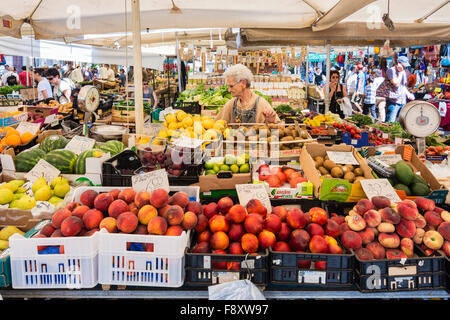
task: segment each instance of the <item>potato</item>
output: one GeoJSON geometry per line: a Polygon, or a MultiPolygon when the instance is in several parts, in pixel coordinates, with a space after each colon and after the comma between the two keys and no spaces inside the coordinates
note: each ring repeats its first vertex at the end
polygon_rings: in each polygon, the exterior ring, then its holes
{"type": "Polygon", "coordinates": [[[329,160],[325,160],[323,164],[323,165],[327,170],[331,170],[332,168],[336,166],[336,165],[333,161],[329,160]]]}
{"type": "Polygon", "coordinates": [[[353,173],[358,177],[359,176],[363,176],[363,172],[361,168],[358,168],[354,169],[353,173]]]}
{"type": "Polygon", "coordinates": [[[329,174],[329,172],[325,167],[322,166],[318,168],[320,173],[322,174],[320,175],[324,175],[329,174]]]}

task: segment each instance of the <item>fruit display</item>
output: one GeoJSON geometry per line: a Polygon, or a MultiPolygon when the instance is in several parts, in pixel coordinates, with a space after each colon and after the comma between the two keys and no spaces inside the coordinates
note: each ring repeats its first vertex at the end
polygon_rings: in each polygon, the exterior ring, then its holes
{"type": "Polygon", "coordinates": [[[347,164],[343,165],[337,164],[329,159],[328,155],[323,156],[325,157],[319,156],[313,158],[315,167],[318,171],[320,175],[323,179],[330,179],[335,178],[342,179],[346,180],[351,183],[355,183],[362,179],[365,179],[363,170],[359,166],[347,164]]]}
{"type": "Polygon", "coordinates": [[[341,231],[340,239],[345,248],[352,249],[360,260],[413,258],[416,254],[414,246],[419,245],[427,256],[433,255],[437,250],[442,249],[448,256],[450,245],[450,233],[449,212],[437,207],[433,201],[420,196],[414,200],[405,200],[393,204],[387,197],[377,196],[370,199],[361,199],[338,226],[341,231]]]}
{"type": "Polygon", "coordinates": [[[393,166],[395,170],[394,172],[394,176],[388,179],[392,186],[397,190],[401,190],[405,192],[406,196],[424,196],[428,195],[431,191],[429,184],[419,175],[415,173],[411,167],[404,161],[400,160],[393,166]]]}
{"type": "Polygon", "coordinates": [[[143,150],[139,150],[139,156],[143,165],[144,166],[138,169],[139,172],[148,172],[153,171],[159,169],[166,169],[167,173],[171,176],[177,177],[182,175],[192,161],[184,158],[182,150],[178,151],[174,149],[166,149],[157,151],[153,151],[151,147],[147,147],[143,150]]]}
{"type": "Polygon", "coordinates": [[[241,173],[250,173],[249,154],[245,153],[240,156],[236,157],[232,155],[227,155],[224,157],[214,157],[206,160],[204,167],[205,171],[205,175],[215,175],[221,172],[226,172],[230,171],[234,174],[241,173]]]}
{"type": "Polygon", "coordinates": [[[333,125],[334,123],[339,124],[337,123],[341,122],[340,118],[332,115],[332,113],[328,113],[324,115],[323,114],[311,115],[311,117],[307,117],[303,119],[303,123],[309,126],[319,127],[322,123],[327,124],[333,125]]]}
{"type": "Polygon", "coordinates": [[[257,170],[258,176],[259,181],[264,181],[272,188],[278,188],[285,187],[296,188],[299,183],[308,182],[307,178],[304,178],[301,172],[292,168],[287,166],[279,167],[271,167],[265,164],[259,166],[257,170]]]}
{"type": "Polygon", "coordinates": [[[107,153],[109,152],[111,156],[112,157],[123,151],[125,149],[125,145],[120,141],[114,140],[108,140],[108,141],[102,144],[99,148],[101,150],[105,153],[107,153]]]}
{"type": "Polygon", "coordinates": [[[51,100],[47,103],[49,104],[41,103],[36,106],[41,107],[47,107],[58,108],[58,113],[68,113],[72,112],[73,108],[73,103],[71,102],[69,102],[62,104],[55,100],[51,100]]]}
{"type": "Polygon", "coordinates": [[[29,132],[25,132],[21,134],[20,133],[20,132],[15,129],[11,127],[5,127],[1,129],[0,134],[0,151],[4,150],[8,148],[8,146],[16,147],[22,145],[24,145],[28,143],[35,138],[39,131],[35,134],[33,136],[33,134],[29,132]]]}
{"type": "Polygon", "coordinates": [[[5,226],[7,227],[3,227],[0,231],[0,252],[8,248],[9,246],[9,239],[12,235],[18,233],[16,234],[24,235],[24,232],[18,228],[14,226],[5,226]]]}
{"type": "Polygon", "coordinates": [[[426,148],[425,152],[426,156],[444,156],[449,154],[450,150],[450,146],[444,146],[446,147],[440,146],[430,146],[426,148]]]}
{"type": "Polygon", "coordinates": [[[64,149],[66,145],[67,145],[69,141],[63,136],[59,135],[52,135],[47,137],[42,141],[40,142],[39,147],[42,150],[46,153],[58,149],[64,149]]]}

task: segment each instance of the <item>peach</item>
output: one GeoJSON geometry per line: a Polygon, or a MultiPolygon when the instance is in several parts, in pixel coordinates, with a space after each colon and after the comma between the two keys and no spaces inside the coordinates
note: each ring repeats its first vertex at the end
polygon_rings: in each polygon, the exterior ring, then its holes
{"type": "Polygon", "coordinates": [[[383,222],[388,222],[394,224],[396,224],[400,222],[401,218],[397,211],[396,211],[390,207],[387,207],[379,210],[383,222]]]}
{"type": "Polygon", "coordinates": [[[354,214],[348,219],[347,223],[351,230],[356,231],[360,231],[366,228],[366,222],[362,216],[358,214],[354,214]]]}
{"type": "Polygon", "coordinates": [[[414,200],[418,208],[424,211],[434,211],[435,207],[435,203],[433,200],[422,197],[418,197],[414,200]]]}
{"type": "Polygon", "coordinates": [[[200,242],[195,245],[192,252],[195,253],[209,253],[211,251],[210,244],[209,242],[200,242]]]}
{"type": "Polygon", "coordinates": [[[441,248],[444,242],[444,239],[440,233],[436,231],[432,230],[425,232],[425,233],[423,237],[423,244],[430,249],[435,250],[437,250],[441,248]]]}
{"type": "Polygon", "coordinates": [[[264,228],[276,234],[280,231],[282,222],[281,218],[277,215],[272,213],[270,214],[268,214],[264,220],[264,228]]]}
{"type": "Polygon", "coordinates": [[[375,196],[374,198],[373,196],[371,200],[373,204],[377,209],[382,209],[386,207],[389,207],[391,203],[389,198],[388,198],[384,196],[375,196]]]}
{"type": "Polygon", "coordinates": [[[198,215],[198,219],[197,224],[194,229],[195,229],[195,231],[200,233],[201,232],[207,229],[209,221],[207,217],[203,214],[199,214],[201,215],[198,215]]]}
{"type": "Polygon", "coordinates": [[[371,231],[373,231],[375,236],[378,236],[379,232],[377,228],[369,227],[369,228],[373,230],[371,231]]]}
{"type": "Polygon", "coordinates": [[[294,251],[305,251],[308,247],[311,238],[310,236],[305,230],[301,229],[296,229],[291,232],[291,233],[289,237],[289,244],[290,248],[294,251]]]}
{"type": "Polygon", "coordinates": [[[369,260],[373,260],[374,258],[373,254],[369,249],[360,247],[356,251],[355,249],[355,254],[359,260],[367,261],[369,260]]]}
{"type": "Polygon", "coordinates": [[[238,224],[232,223],[230,226],[228,233],[228,235],[231,241],[240,241],[242,235],[246,233],[243,225],[242,224],[238,224]]]}
{"type": "Polygon", "coordinates": [[[232,199],[228,197],[222,197],[217,203],[219,213],[220,212],[224,214],[227,214],[229,211],[231,207],[233,207],[234,204],[232,199]]]}
{"type": "Polygon", "coordinates": [[[233,205],[227,212],[229,218],[231,222],[236,223],[240,223],[244,221],[247,215],[247,211],[246,211],[245,207],[239,204],[235,204],[237,205],[233,205]]]}
{"type": "Polygon", "coordinates": [[[408,258],[406,254],[402,251],[398,249],[387,249],[386,252],[386,259],[404,259],[408,258]]]}
{"type": "Polygon", "coordinates": [[[137,217],[137,216],[130,212],[125,212],[120,215],[117,219],[117,228],[122,232],[127,233],[131,233],[135,231],[138,225],[139,221],[137,217]]]}
{"type": "Polygon", "coordinates": [[[426,221],[428,225],[435,227],[438,227],[443,221],[441,218],[440,214],[437,213],[433,211],[426,211],[424,215],[426,221]]]}
{"type": "Polygon", "coordinates": [[[289,244],[284,241],[277,241],[274,246],[273,249],[273,251],[282,252],[290,252],[291,250],[289,244]]]}
{"type": "Polygon", "coordinates": [[[134,232],[132,233],[135,234],[148,234],[147,225],[139,224],[138,225],[134,232]]]}
{"type": "Polygon", "coordinates": [[[267,213],[267,208],[263,206],[262,202],[260,200],[256,199],[251,199],[246,205],[246,209],[249,214],[252,213],[257,213],[265,217],[267,213]]]}
{"type": "Polygon", "coordinates": [[[450,212],[446,211],[444,211],[440,212],[440,213],[442,220],[444,220],[446,222],[450,222],[450,212]]]}
{"type": "Polygon", "coordinates": [[[378,232],[383,233],[391,233],[395,232],[395,226],[391,223],[385,222],[383,222],[379,224],[377,228],[378,232]]]}
{"type": "Polygon", "coordinates": [[[318,207],[314,207],[310,209],[308,213],[309,213],[311,220],[311,222],[316,223],[320,225],[324,225],[327,222],[328,218],[327,212],[322,208],[318,207]]]}
{"type": "MultiPolygon", "coordinates": [[[[307,260],[297,260],[297,264],[298,268],[303,269],[309,269],[311,265],[311,261],[307,260]]],[[[304,251],[295,251],[298,253],[304,253],[304,251]]]]}
{"type": "Polygon", "coordinates": [[[340,231],[340,235],[341,235],[346,231],[351,231],[351,230],[346,222],[345,222],[341,224],[340,225],[339,227],[340,231]]]}
{"type": "Polygon", "coordinates": [[[216,250],[224,250],[228,248],[229,244],[229,238],[226,233],[222,231],[218,231],[218,232],[213,233],[210,239],[210,243],[212,248],[216,250]]]}
{"type": "Polygon", "coordinates": [[[328,252],[331,254],[343,254],[343,251],[341,247],[336,243],[337,244],[332,243],[328,243],[328,252]]]}
{"type": "Polygon", "coordinates": [[[272,214],[275,214],[280,217],[280,218],[283,223],[286,219],[287,213],[287,209],[285,207],[281,206],[277,206],[272,208],[272,214]]]}
{"type": "Polygon", "coordinates": [[[336,239],[333,237],[327,235],[323,235],[325,236],[322,236],[327,243],[330,244],[336,244],[336,245],[338,244],[336,239]]]}
{"type": "Polygon", "coordinates": [[[328,220],[332,220],[338,223],[338,225],[340,225],[345,222],[345,218],[344,216],[340,216],[336,214],[333,215],[335,216],[333,216],[328,220]]]}
{"type": "Polygon", "coordinates": [[[366,249],[370,250],[375,260],[376,259],[384,259],[386,251],[386,249],[378,242],[372,242],[366,245],[366,249]]]}
{"type": "Polygon", "coordinates": [[[156,208],[159,209],[168,205],[169,200],[169,196],[167,191],[165,189],[159,188],[152,191],[150,199],[150,204],[156,208]]]}
{"type": "Polygon", "coordinates": [[[224,215],[218,214],[216,215],[215,215],[209,219],[209,229],[214,233],[219,231],[228,232],[229,228],[229,223],[225,217],[224,215]]]}
{"type": "Polygon", "coordinates": [[[341,236],[341,241],[344,247],[348,249],[352,249],[356,250],[362,246],[362,240],[360,236],[357,232],[350,230],[343,232],[341,236]]]}
{"type": "Polygon", "coordinates": [[[158,216],[152,218],[149,222],[147,226],[147,230],[149,234],[158,235],[163,235],[166,233],[168,226],[167,220],[165,218],[158,216]]]}
{"type": "MultiPolygon", "coordinates": [[[[84,232],[82,236],[88,237],[91,236],[97,232],[99,231],[101,231],[97,228],[89,230],[88,229],[85,233],[84,232]]],[[[63,252],[60,253],[64,253],[64,246],[61,246],[60,249],[62,248],[63,252]]],[[[80,233],[79,235],[81,235],[80,233]]]]}
{"type": "Polygon", "coordinates": [[[90,208],[89,207],[84,205],[81,205],[77,207],[72,211],[72,215],[75,216],[79,217],[81,220],[83,216],[90,208]]]}
{"type": "Polygon", "coordinates": [[[136,191],[132,188],[126,188],[122,190],[121,190],[119,194],[118,195],[118,199],[125,201],[128,204],[133,203],[136,195],[136,191]]]}
{"type": "Polygon", "coordinates": [[[366,211],[363,216],[364,219],[369,227],[377,227],[381,222],[381,214],[377,211],[372,209],[367,211],[366,211]]]}
{"type": "Polygon", "coordinates": [[[397,206],[397,210],[401,217],[407,220],[412,220],[412,221],[416,220],[419,213],[417,209],[418,208],[407,206],[407,205],[403,203],[399,203],[397,206]]]}
{"type": "Polygon", "coordinates": [[[263,230],[263,231],[259,233],[258,237],[259,243],[261,249],[265,249],[269,247],[273,247],[275,244],[277,240],[275,234],[272,232],[268,230],[263,230]]]}
{"type": "Polygon", "coordinates": [[[326,270],[327,262],[325,261],[315,261],[314,264],[314,269],[317,270],[326,270]]]}
{"type": "Polygon", "coordinates": [[[278,241],[288,241],[291,231],[291,230],[287,224],[286,222],[282,222],[281,225],[281,227],[279,231],[276,235],[278,241]]]}
{"type": "Polygon", "coordinates": [[[96,209],[89,209],[83,216],[82,220],[84,224],[84,225],[87,229],[91,229],[98,228],[100,224],[104,217],[102,212],[96,209]]]}
{"type": "Polygon", "coordinates": [[[238,241],[234,241],[236,242],[232,242],[229,246],[228,251],[229,254],[240,255],[244,254],[244,252],[242,248],[241,243],[238,241]]]}
{"type": "Polygon", "coordinates": [[[247,215],[244,221],[244,226],[245,230],[249,233],[258,234],[262,231],[264,227],[264,223],[263,216],[257,213],[252,213],[247,215]]]}
{"type": "Polygon", "coordinates": [[[450,222],[443,222],[438,226],[437,230],[444,238],[445,240],[450,241],[450,222]]]}
{"type": "Polygon", "coordinates": [[[63,237],[63,235],[61,231],[61,228],[57,228],[51,235],[50,237],[63,237]]]}
{"type": "Polygon", "coordinates": [[[180,225],[173,225],[168,227],[166,232],[165,235],[168,236],[180,236],[182,234],[183,230],[180,225]]]}
{"type": "Polygon", "coordinates": [[[178,191],[169,198],[169,200],[168,204],[171,205],[177,205],[184,209],[187,205],[189,202],[189,198],[186,192],[180,191],[178,191]]]}
{"type": "MultiPolygon", "coordinates": [[[[133,202],[129,204],[128,207],[129,208],[128,211],[136,215],[137,217],[139,210],[135,203],[133,202]]],[[[119,198],[118,200],[120,200],[119,198]]]]}
{"type": "Polygon", "coordinates": [[[328,251],[328,244],[322,236],[318,235],[314,235],[311,239],[310,243],[309,244],[309,248],[311,253],[327,253],[328,251]]]}
{"type": "Polygon", "coordinates": [[[418,244],[422,244],[423,240],[423,237],[425,233],[425,230],[421,228],[416,228],[416,231],[413,237],[413,239],[414,243],[418,244]]]}
{"type": "Polygon", "coordinates": [[[309,223],[307,227],[307,231],[311,237],[318,235],[322,236],[326,233],[325,232],[321,225],[320,225],[316,223],[309,223]]]}
{"type": "Polygon", "coordinates": [[[184,212],[182,208],[178,205],[171,205],[171,207],[167,210],[166,214],[166,218],[169,225],[180,225],[183,220],[184,216],[184,212]]]}
{"type": "Polygon", "coordinates": [[[211,238],[212,234],[213,233],[209,230],[205,230],[203,231],[197,235],[197,241],[198,243],[203,242],[209,242],[211,238]]]}
{"type": "Polygon", "coordinates": [[[108,209],[108,215],[112,217],[117,219],[120,214],[125,212],[130,211],[129,205],[123,200],[117,199],[119,200],[114,200],[110,205],[108,209]]]}
{"type": "Polygon", "coordinates": [[[424,228],[427,224],[427,222],[424,216],[420,214],[419,213],[416,220],[414,220],[414,221],[417,228],[424,228]]]}
{"type": "Polygon", "coordinates": [[[212,202],[208,204],[204,207],[203,213],[208,219],[217,214],[218,214],[218,207],[216,203],[212,202]]]}
{"type": "Polygon", "coordinates": [[[148,225],[148,223],[153,217],[158,216],[158,212],[156,208],[149,204],[146,204],[139,209],[137,216],[140,223],[144,225],[148,225]]]}
{"type": "Polygon", "coordinates": [[[81,204],[88,206],[89,208],[93,208],[94,206],[94,201],[98,194],[96,191],[92,190],[85,190],[80,196],[80,200],[81,204]]]}
{"type": "Polygon", "coordinates": [[[442,249],[447,257],[450,257],[450,241],[444,241],[444,245],[443,243],[442,249]]]}
{"type": "Polygon", "coordinates": [[[414,221],[403,219],[401,219],[400,223],[396,225],[396,231],[398,234],[399,235],[404,238],[412,238],[414,235],[416,231],[416,227],[414,221]]]}
{"type": "Polygon", "coordinates": [[[304,225],[307,225],[312,222],[311,217],[309,213],[310,212],[305,212],[304,215],[306,219],[306,224],[304,225]]]}
{"type": "Polygon", "coordinates": [[[375,240],[375,235],[374,231],[370,228],[366,228],[363,230],[358,232],[362,240],[363,245],[365,245],[375,240]]]}
{"type": "Polygon", "coordinates": [[[380,233],[378,236],[378,240],[380,243],[380,244],[386,248],[393,249],[398,248],[400,244],[400,240],[399,236],[395,233],[380,233]]]}
{"type": "Polygon", "coordinates": [[[74,210],[81,205],[79,204],[81,203],[79,203],[75,201],[73,202],[72,202],[68,204],[67,204],[65,208],[73,212],[73,210],[74,210]]]}
{"type": "Polygon", "coordinates": [[[51,222],[54,228],[57,229],[61,227],[61,222],[62,224],[63,220],[72,215],[72,213],[70,210],[63,208],[65,209],[60,209],[58,210],[53,214],[51,222]]]}
{"type": "Polygon", "coordinates": [[[136,205],[138,209],[139,209],[146,205],[150,204],[150,200],[151,196],[150,192],[146,191],[140,191],[135,195],[134,202],[136,205]]]}
{"type": "Polygon", "coordinates": [[[408,238],[403,238],[400,243],[400,247],[401,249],[406,255],[409,258],[413,257],[414,253],[414,243],[412,239],[408,238]]]}
{"type": "Polygon", "coordinates": [[[115,189],[108,192],[113,196],[114,200],[117,200],[120,193],[120,190],[119,189],[115,189]]]}
{"type": "Polygon", "coordinates": [[[83,227],[83,221],[79,218],[74,216],[70,216],[63,220],[61,224],[61,234],[66,237],[70,237],[75,236],[80,233],[83,227]]]}
{"type": "Polygon", "coordinates": [[[166,205],[158,209],[158,215],[162,217],[166,218],[166,216],[167,210],[172,206],[168,205],[166,205]]]}
{"type": "Polygon", "coordinates": [[[194,212],[197,216],[203,213],[203,208],[201,204],[199,202],[195,201],[189,201],[185,209],[185,211],[189,211],[194,212]]]}
{"type": "MultiPolygon", "coordinates": [[[[223,270],[227,268],[227,262],[225,261],[214,261],[214,257],[213,256],[213,261],[211,264],[212,269],[217,270],[223,270]]],[[[211,252],[215,255],[220,255],[227,254],[226,251],[222,250],[214,250],[211,252]]]]}
{"type": "Polygon", "coordinates": [[[53,232],[55,231],[55,227],[53,226],[51,222],[48,222],[40,231],[39,233],[46,236],[46,237],[50,237],[53,232]]]}
{"type": "Polygon", "coordinates": [[[338,237],[340,234],[340,230],[339,225],[335,220],[329,219],[325,225],[325,234],[332,237],[338,237]]]}
{"type": "Polygon", "coordinates": [[[428,256],[432,255],[435,251],[436,250],[433,250],[427,247],[426,245],[422,244],[420,246],[421,250],[422,249],[426,256],[428,256]]]}
{"type": "Polygon", "coordinates": [[[286,218],[286,222],[291,229],[296,229],[305,227],[307,223],[307,220],[303,211],[298,208],[293,208],[289,210],[288,211],[286,218]]]}
{"type": "Polygon", "coordinates": [[[243,235],[241,239],[241,244],[243,251],[249,253],[253,253],[258,251],[259,243],[258,237],[255,234],[251,233],[247,233],[243,235]]]}
{"type": "Polygon", "coordinates": [[[374,209],[374,206],[372,202],[368,199],[360,199],[357,203],[355,207],[356,212],[361,215],[362,215],[369,210],[374,209]]]}
{"type": "Polygon", "coordinates": [[[184,216],[181,225],[183,229],[188,230],[194,229],[197,224],[198,220],[198,218],[196,214],[190,211],[188,211],[184,213],[184,216]]]}
{"type": "Polygon", "coordinates": [[[95,198],[94,203],[94,208],[102,212],[103,212],[107,213],[110,205],[114,200],[111,194],[107,193],[101,193],[95,198]]]}

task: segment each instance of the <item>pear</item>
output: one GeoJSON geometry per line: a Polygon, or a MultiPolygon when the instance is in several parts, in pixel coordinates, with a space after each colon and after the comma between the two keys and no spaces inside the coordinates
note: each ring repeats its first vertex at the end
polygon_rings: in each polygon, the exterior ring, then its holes
{"type": "Polygon", "coordinates": [[[32,190],[34,194],[42,187],[47,185],[47,183],[44,177],[40,177],[34,182],[32,186],[32,190]]]}
{"type": "Polygon", "coordinates": [[[9,203],[14,200],[14,195],[12,191],[8,188],[3,188],[1,189],[0,190],[0,204],[3,205],[9,203]]]}
{"type": "Polygon", "coordinates": [[[10,208],[18,208],[17,203],[19,201],[18,199],[14,199],[14,200],[10,202],[9,207],[10,208]]]}
{"type": "Polygon", "coordinates": [[[11,180],[13,181],[9,181],[9,184],[14,186],[16,190],[20,187],[25,183],[25,180],[11,180]]]}
{"type": "Polygon", "coordinates": [[[29,194],[24,194],[19,200],[14,200],[18,203],[16,203],[18,209],[27,210],[29,210],[35,207],[36,206],[36,202],[35,198],[28,195],[29,194]]]}
{"type": "Polygon", "coordinates": [[[17,187],[13,184],[9,183],[11,182],[6,182],[8,183],[5,183],[1,185],[0,184],[0,189],[7,189],[14,193],[17,189],[19,187],[17,187]]]}
{"type": "Polygon", "coordinates": [[[13,200],[13,201],[16,200],[20,199],[25,193],[14,193],[13,200]]]}
{"type": "Polygon", "coordinates": [[[60,182],[56,184],[53,190],[54,191],[54,195],[61,198],[65,198],[64,197],[70,190],[70,186],[68,182],[60,182]]]}
{"type": "Polygon", "coordinates": [[[23,187],[19,187],[16,191],[15,193],[26,193],[27,191],[27,189],[23,187]]]}
{"type": "Polygon", "coordinates": [[[69,183],[67,179],[63,177],[57,177],[53,179],[51,183],[51,187],[54,188],[55,188],[56,184],[59,183],[63,182],[68,183],[69,183]]]}
{"type": "Polygon", "coordinates": [[[51,186],[46,185],[41,188],[37,190],[34,194],[35,200],[38,201],[48,201],[52,195],[51,193],[52,191],[50,187],[51,186]]]}
{"type": "Polygon", "coordinates": [[[50,203],[54,205],[55,206],[57,206],[58,203],[64,200],[56,196],[52,196],[48,201],[50,203]]]}

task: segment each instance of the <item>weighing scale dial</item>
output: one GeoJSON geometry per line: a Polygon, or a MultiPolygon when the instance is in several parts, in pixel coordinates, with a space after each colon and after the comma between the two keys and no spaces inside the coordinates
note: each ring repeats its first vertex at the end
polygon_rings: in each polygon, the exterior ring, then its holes
{"type": "Polygon", "coordinates": [[[80,109],[86,112],[92,112],[96,111],[99,105],[100,99],[100,95],[98,89],[94,86],[83,86],[80,90],[79,94],[78,95],[78,105],[80,109]]]}
{"type": "Polygon", "coordinates": [[[400,112],[399,117],[399,121],[403,128],[411,135],[419,138],[423,138],[431,135],[437,131],[440,125],[441,119],[439,111],[435,106],[430,103],[423,101],[414,101],[407,104],[400,112]]]}

